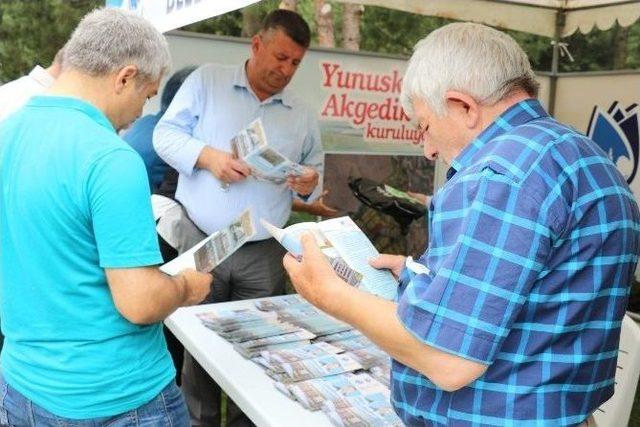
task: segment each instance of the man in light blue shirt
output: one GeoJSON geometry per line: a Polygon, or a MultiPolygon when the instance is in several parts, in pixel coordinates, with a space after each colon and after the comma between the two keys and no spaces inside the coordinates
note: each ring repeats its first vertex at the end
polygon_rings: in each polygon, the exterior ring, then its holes
{"type": "MultiPolygon", "coordinates": [[[[191,219],[204,233],[209,234],[228,225],[245,209],[250,208],[257,228],[255,237],[214,270],[215,285],[211,295],[214,302],[270,296],[283,293],[285,276],[281,261],[284,251],[258,222],[261,217],[278,226],[283,226],[289,217],[294,196],[314,199],[318,192],[313,193],[322,172],[323,156],[317,122],[314,114],[287,87],[309,46],[310,34],[308,25],[297,13],[285,10],[275,10],[268,15],[259,34],[252,38],[250,59],[245,63],[232,68],[211,63],[198,68],[187,78],[156,128],[154,134],[154,146],[159,156],[180,173],[175,198],[183,204],[191,219]],[[293,161],[304,165],[306,172],[300,177],[290,178],[283,184],[255,180],[246,164],[231,156],[230,138],[257,118],[262,120],[269,145],[293,161]]],[[[219,418],[210,425],[217,425],[219,418]]]]}
{"type": "Polygon", "coordinates": [[[2,353],[0,384],[0,425],[39,426],[57,425],[94,426],[108,425],[189,426],[189,420],[183,397],[173,381],[175,373],[162,333],[161,321],[179,306],[197,304],[208,294],[212,276],[191,270],[172,278],[154,268],[161,260],[151,208],[148,182],[142,160],[116,133],[138,117],[146,100],[155,95],[170,60],[165,39],[150,23],[132,13],[114,9],[100,9],[84,17],[66,47],[63,72],[46,95],[33,97],[26,106],[0,124],[0,305],[5,344],[2,353]]]}

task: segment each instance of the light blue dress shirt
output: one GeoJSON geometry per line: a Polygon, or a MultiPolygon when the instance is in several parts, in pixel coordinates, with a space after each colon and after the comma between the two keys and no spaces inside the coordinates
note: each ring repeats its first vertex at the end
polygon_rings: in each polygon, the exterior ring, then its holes
{"type": "Polygon", "coordinates": [[[181,202],[196,225],[208,234],[227,226],[247,208],[251,209],[257,232],[252,240],[260,240],[271,237],[258,222],[261,217],[278,226],[284,225],[290,215],[293,193],[285,184],[258,181],[252,177],[240,182],[231,183],[226,191],[210,171],[194,167],[204,145],[230,152],[230,140],[240,130],[257,118],[261,118],[269,144],[291,160],[316,169],[322,175],[323,169],[323,154],[317,121],[312,111],[302,103],[288,88],[263,101],[259,100],[249,85],[244,64],[233,67],[209,64],[198,68],[185,80],[168,109],[156,127],[154,134],[154,146],[159,156],[180,173],[176,195],[177,200],[181,202]]]}

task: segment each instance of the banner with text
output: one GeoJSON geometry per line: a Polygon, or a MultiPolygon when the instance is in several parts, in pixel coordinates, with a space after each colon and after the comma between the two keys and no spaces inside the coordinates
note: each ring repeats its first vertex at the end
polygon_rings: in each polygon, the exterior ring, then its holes
{"type": "Polygon", "coordinates": [[[115,7],[135,11],[153,23],[159,31],[164,32],[174,29],[215,16],[245,7],[258,1],[259,0],[106,0],[106,7],[115,7]]]}

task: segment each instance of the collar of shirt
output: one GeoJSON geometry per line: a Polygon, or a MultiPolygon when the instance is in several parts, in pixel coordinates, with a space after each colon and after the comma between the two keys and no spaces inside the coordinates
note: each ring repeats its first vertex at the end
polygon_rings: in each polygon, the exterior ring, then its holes
{"type": "Polygon", "coordinates": [[[60,96],[37,95],[33,97],[28,101],[27,106],[36,107],[56,107],[76,110],[85,114],[92,120],[98,124],[115,133],[115,129],[112,124],[107,118],[102,111],[91,104],[77,98],[60,96]]]}
{"type": "Polygon", "coordinates": [[[51,87],[55,80],[48,71],[39,65],[36,65],[29,74],[30,77],[45,89],[51,87]]]}
{"type": "MultiPolygon", "coordinates": [[[[233,85],[236,87],[243,88],[253,94],[258,99],[249,83],[246,71],[246,62],[237,67],[233,80],[233,85]]],[[[275,94],[260,103],[266,104],[274,102],[279,102],[290,109],[293,106],[292,97],[287,87],[285,87],[282,91],[275,94]]]]}
{"type": "Polygon", "coordinates": [[[485,146],[487,142],[496,138],[503,134],[512,128],[542,117],[547,117],[548,113],[544,109],[537,99],[530,98],[513,105],[501,114],[469,144],[466,146],[456,158],[452,160],[451,165],[446,174],[447,180],[451,179],[456,173],[469,166],[474,162],[477,153],[485,146]]]}

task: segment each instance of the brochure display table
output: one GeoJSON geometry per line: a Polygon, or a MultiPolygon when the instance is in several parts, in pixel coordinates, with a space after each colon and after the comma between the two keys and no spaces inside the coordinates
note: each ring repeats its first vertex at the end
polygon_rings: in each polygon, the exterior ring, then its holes
{"type": "Polygon", "coordinates": [[[332,425],[327,417],[320,411],[312,412],[305,409],[298,403],[285,396],[274,387],[274,381],[267,376],[262,368],[244,357],[234,350],[231,344],[203,325],[196,315],[197,313],[231,309],[254,308],[254,300],[246,300],[181,308],[165,320],[165,324],[182,343],[185,348],[226,393],[258,427],[273,426],[282,427],[299,425],[325,427],[332,425]]]}

